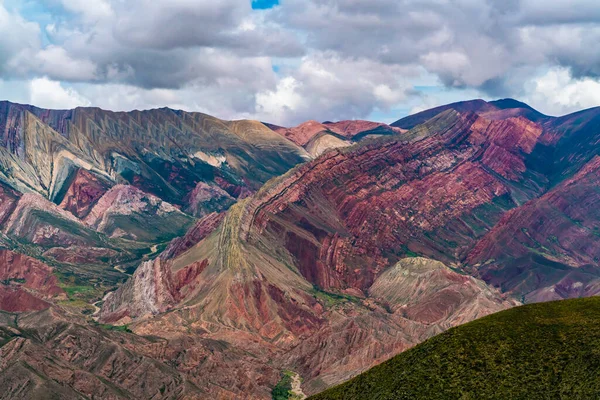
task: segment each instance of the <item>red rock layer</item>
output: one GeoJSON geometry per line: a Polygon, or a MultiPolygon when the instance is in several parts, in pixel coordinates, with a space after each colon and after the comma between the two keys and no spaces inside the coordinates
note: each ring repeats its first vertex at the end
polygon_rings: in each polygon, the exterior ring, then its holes
{"type": "Polygon", "coordinates": [[[5,225],[4,224],[12,213],[13,212],[20,197],[19,193],[4,185],[0,182],[0,227],[5,225]]]}
{"type": "Polygon", "coordinates": [[[217,228],[222,221],[225,215],[224,213],[212,213],[197,221],[193,227],[189,229],[185,235],[181,237],[173,239],[163,253],[161,253],[161,258],[166,259],[175,259],[205,238],[217,228]]]}
{"type": "Polygon", "coordinates": [[[487,281],[517,295],[526,295],[528,301],[540,301],[600,294],[600,281],[597,261],[600,257],[600,242],[596,239],[600,228],[600,194],[597,189],[600,185],[600,157],[596,156],[578,173],[541,197],[530,201],[522,206],[507,213],[494,228],[481,239],[469,254],[466,260],[468,264],[475,265],[474,270],[487,281]]]}
{"type": "Polygon", "coordinates": [[[109,188],[109,184],[101,180],[95,175],[84,169],[78,169],[60,205],[64,209],[81,219],[86,217],[99,199],[106,193],[109,188]]]}
{"type": "Polygon", "coordinates": [[[244,231],[250,241],[255,228],[261,236],[265,231],[280,241],[297,260],[299,271],[311,282],[321,287],[365,291],[381,271],[409,251],[450,262],[458,259],[486,229],[491,228],[507,209],[517,205],[510,199],[515,185],[508,185],[505,178],[516,179],[522,172],[524,154],[531,149],[540,131],[538,127],[525,120],[488,121],[473,114],[462,115],[447,113],[430,125],[437,133],[412,143],[395,141],[365,146],[350,152],[333,152],[312,163],[300,167],[273,186],[262,190],[249,207],[247,224],[244,231]],[[497,159],[485,154],[499,148],[511,156],[503,159],[502,168],[489,169],[497,159]],[[481,218],[472,219],[479,211],[481,218]]]}
{"type": "Polygon", "coordinates": [[[58,297],[64,298],[64,293],[58,284],[58,280],[52,273],[52,269],[48,266],[30,257],[4,249],[0,249],[0,310],[11,311],[25,311],[38,310],[49,307],[50,304],[45,300],[58,297]]]}
{"type": "Polygon", "coordinates": [[[21,312],[42,310],[50,307],[52,304],[38,297],[21,287],[10,285],[5,285],[0,282],[0,310],[11,312],[21,312]]]}

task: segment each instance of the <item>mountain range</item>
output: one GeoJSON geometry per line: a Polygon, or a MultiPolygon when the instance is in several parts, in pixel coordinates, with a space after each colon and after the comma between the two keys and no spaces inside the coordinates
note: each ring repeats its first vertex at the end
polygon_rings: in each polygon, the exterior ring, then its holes
{"type": "Polygon", "coordinates": [[[308,396],[334,386],[449,328],[521,304],[590,296],[600,293],[600,210],[600,107],[560,117],[549,117],[514,99],[493,101],[473,100],[425,110],[387,125],[368,121],[307,122],[296,127],[282,127],[255,121],[225,121],[203,114],[167,109],[115,113],[94,108],[50,110],[5,102],[0,103],[0,310],[0,368],[3,378],[1,398],[231,398],[268,399],[282,378],[301,380],[300,390],[308,396]]]}

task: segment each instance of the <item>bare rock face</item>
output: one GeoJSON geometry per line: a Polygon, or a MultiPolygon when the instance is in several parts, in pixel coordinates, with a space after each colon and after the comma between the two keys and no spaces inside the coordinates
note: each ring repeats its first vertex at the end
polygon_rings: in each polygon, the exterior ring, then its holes
{"type": "Polygon", "coordinates": [[[220,212],[227,209],[236,202],[235,198],[231,196],[228,192],[216,185],[210,185],[204,182],[199,182],[193,190],[189,193],[185,202],[188,206],[184,209],[187,213],[196,217],[202,217],[213,212],[220,212]]]}
{"type": "MultiPolygon", "coordinates": [[[[465,274],[459,274],[438,261],[417,257],[403,259],[380,275],[371,287],[369,291],[370,296],[388,304],[393,311],[403,313],[409,318],[427,324],[438,323],[443,320],[446,328],[479,318],[497,308],[499,293],[495,290],[490,288],[482,281],[465,274]]],[[[506,307],[518,304],[506,302],[506,307]]]]}
{"type": "Polygon", "coordinates": [[[38,310],[50,307],[50,303],[46,300],[57,299],[62,299],[66,298],[64,291],[58,285],[58,279],[54,276],[50,267],[30,257],[17,253],[6,250],[0,249],[0,310],[11,311],[25,311],[38,310]]]}
{"type": "Polygon", "coordinates": [[[86,230],[85,225],[73,215],[57,206],[38,194],[28,193],[21,196],[9,219],[4,223],[3,232],[8,235],[19,239],[23,241],[44,247],[80,245],[96,245],[100,243],[100,239],[91,231],[86,230]]]}
{"type": "Polygon", "coordinates": [[[600,183],[600,157],[596,156],[571,178],[566,180],[539,198],[531,200],[519,208],[508,212],[494,228],[480,240],[469,254],[467,260],[483,279],[518,296],[525,296],[525,301],[546,301],[567,298],[597,295],[600,291],[597,261],[600,256],[600,245],[596,239],[600,221],[599,207],[600,197],[596,189],[600,183]]]}
{"type": "Polygon", "coordinates": [[[85,218],[99,199],[109,190],[110,184],[104,180],[84,169],[78,169],[72,182],[69,186],[65,195],[60,204],[62,208],[70,212],[78,218],[85,218]]]}
{"type": "Polygon", "coordinates": [[[149,242],[160,241],[184,234],[189,226],[193,223],[193,219],[168,203],[155,196],[147,194],[132,186],[126,185],[116,185],[103,195],[92,209],[84,220],[86,224],[92,227],[97,231],[104,233],[111,237],[118,237],[149,242]]]}
{"type": "Polygon", "coordinates": [[[507,210],[516,206],[519,197],[532,197],[543,190],[537,184],[529,186],[514,184],[506,177],[490,169],[485,154],[499,144],[514,154],[506,168],[518,177],[525,153],[519,146],[530,150],[529,129],[521,129],[521,120],[489,121],[472,114],[463,115],[447,111],[424,126],[406,134],[413,142],[392,140],[366,145],[351,151],[332,152],[311,163],[302,166],[264,188],[253,198],[244,231],[250,241],[254,231],[279,242],[296,260],[298,269],[306,279],[324,289],[336,289],[353,293],[364,293],[380,273],[404,255],[415,253],[448,262],[456,262],[480,235],[495,224],[507,210]],[[511,132],[520,140],[504,144],[496,138],[503,131],[511,132]]]}
{"type": "Polygon", "coordinates": [[[14,210],[17,204],[21,194],[4,185],[0,182],[0,226],[3,226],[6,221],[14,210]]]}
{"type": "Polygon", "coordinates": [[[255,190],[265,181],[286,171],[291,167],[307,159],[306,152],[258,122],[252,121],[223,121],[207,115],[166,109],[118,113],[92,108],[79,108],[72,110],[47,110],[2,101],[0,105],[0,164],[7,170],[12,169],[12,175],[7,177],[11,184],[20,188],[26,185],[54,200],[62,201],[62,195],[71,189],[67,199],[80,194],[82,202],[96,191],[91,188],[84,190],[78,187],[86,180],[93,187],[98,185],[84,172],[74,178],[82,169],[113,183],[127,183],[173,204],[182,205],[182,201],[198,182],[214,183],[217,177],[233,185],[255,190]]]}

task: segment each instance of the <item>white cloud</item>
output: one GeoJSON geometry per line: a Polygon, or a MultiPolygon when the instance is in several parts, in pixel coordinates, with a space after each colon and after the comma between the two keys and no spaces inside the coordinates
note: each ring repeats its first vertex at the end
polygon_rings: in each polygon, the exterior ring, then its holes
{"type": "Polygon", "coordinates": [[[33,78],[58,83],[57,94],[48,101],[56,105],[90,100],[93,105],[117,109],[169,106],[207,112],[223,118],[251,117],[290,125],[306,119],[366,118],[370,115],[394,119],[389,110],[407,110],[461,99],[474,93],[478,97],[517,97],[531,100],[557,111],[594,103],[595,78],[600,76],[600,4],[591,0],[575,0],[576,7],[566,0],[547,2],[539,0],[478,1],[470,0],[285,0],[272,10],[252,11],[250,0],[35,0],[22,6],[16,1],[0,2],[0,80],[20,80],[26,87],[33,78]],[[414,90],[424,72],[435,77],[438,93],[414,90]],[[569,73],[570,81],[538,75],[540,65],[561,76],[569,73]],[[549,82],[570,88],[552,95],[549,82]],[[23,14],[34,4],[32,16],[23,14]]]}
{"type": "Polygon", "coordinates": [[[529,95],[526,100],[541,111],[551,115],[562,115],[588,108],[600,106],[600,80],[591,78],[573,78],[569,70],[565,68],[556,67],[549,70],[544,74],[533,79],[527,83],[529,95]]]}
{"type": "Polygon", "coordinates": [[[293,125],[308,119],[325,120],[364,118],[377,109],[388,109],[407,98],[410,86],[407,78],[416,76],[418,72],[412,68],[406,68],[390,65],[382,65],[374,61],[363,59],[344,59],[329,53],[317,53],[303,58],[301,63],[293,69],[282,79],[274,90],[261,91],[257,96],[257,114],[261,119],[287,125],[293,125]]]}
{"type": "Polygon", "coordinates": [[[105,0],[61,0],[64,7],[68,10],[75,13],[81,14],[84,18],[86,22],[93,22],[99,19],[113,17],[114,13],[110,3],[105,0]]]}
{"type": "Polygon", "coordinates": [[[19,15],[4,8],[2,0],[0,3],[0,78],[6,75],[14,73],[11,70],[12,65],[16,60],[27,57],[30,54],[34,54],[41,46],[39,26],[36,23],[27,21],[19,15]]]}
{"type": "Polygon", "coordinates": [[[89,60],[81,59],[75,59],[70,56],[64,48],[50,45],[37,53],[31,63],[33,68],[42,75],[50,75],[55,79],[77,81],[90,81],[96,79],[96,65],[89,60]]]}
{"type": "Polygon", "coordinates": [[[257,113],[270,122],[284,125],[288,123],[289,116],[295,114],[303,101],[302,97],[298,92],[298,83],[294,77],[289,76],[279,81],[275,90],[265,91],[259,92],[256,97],[257,113]]]}
{"type": "Polygon", "coordinates": [[[60,109],[68,109],[80,106],[87,106],[91,105],[90,100],[84,97],[72,88],[66,88],[62,86],[60,82],[51,80],[45,77],[31,80],[29,83],[29,95],[30,103],[43,108],[60,109]]]}

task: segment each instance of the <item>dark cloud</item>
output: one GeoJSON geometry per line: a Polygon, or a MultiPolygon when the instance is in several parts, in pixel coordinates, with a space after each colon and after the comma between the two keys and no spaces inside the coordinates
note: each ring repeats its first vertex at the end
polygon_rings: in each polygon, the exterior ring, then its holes
{"type": "Polygon", "coordinates": [[[292,27],[307,34],[309,46],[324,51],[333,51],[348,57],[362,57],[377,60],[385,64],[423,65],[428,71],[437,74],[448,87],[475,87],[493,94],[498,94],[503,86],[498,84],[514,69],[525,65],[558,64],[572,69],[576,76],[596,76],[599,70],[600,46],[600,4],[596,1],[555,1],[551,2],[534,0],[486,1],[376,0],[325,1],[319,0],[287,0],[273,13],[281,25],[292,27]]]}

